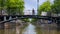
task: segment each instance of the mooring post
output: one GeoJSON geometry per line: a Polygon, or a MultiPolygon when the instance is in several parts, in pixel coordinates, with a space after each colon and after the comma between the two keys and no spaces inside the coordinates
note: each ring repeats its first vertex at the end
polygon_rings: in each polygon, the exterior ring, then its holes
{"type": "Polygon", "coordinates": [[[12,18],[12,16],[10,16],[9,19],[10,21],[12,18]]]}

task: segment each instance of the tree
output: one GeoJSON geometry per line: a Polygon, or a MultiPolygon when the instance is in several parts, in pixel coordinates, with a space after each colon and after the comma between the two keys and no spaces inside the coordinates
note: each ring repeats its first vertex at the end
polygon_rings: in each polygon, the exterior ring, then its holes
{"type": "Polygon", "coordinates": [[[11,15],[9,14],[13,15],[17,14],[15,13],[19,14],[17,13],[22,14],[23,14],[24,6],[24,1],[22,0],[7,0],[3,1],[5,0],[0,0],[0,6],[1,4],[0,9],[5,8],[6,9],[8,14],[11,15]]]}
{"type": "Polygon", "coordinates": [[[40,15],[42,11],[45,11],[46,12],[51,10],[51,5],[50,1],[47,1],[45,2],[41,5],[39,6],[38,11],[38,15],[40,15]]]}
{"type": "Polygon", "coordinates": [[[54,4],[50,7],[52,7],[52,11],[55,13],[60,13],[60,0],[54,0],[54,4]]]}
{"type": "Polygon", "coordinates": [[[0,0],[0,12],[2,16],[2,11],[4,6],[4,2],[3,4],[4,0],[0,0]]]}

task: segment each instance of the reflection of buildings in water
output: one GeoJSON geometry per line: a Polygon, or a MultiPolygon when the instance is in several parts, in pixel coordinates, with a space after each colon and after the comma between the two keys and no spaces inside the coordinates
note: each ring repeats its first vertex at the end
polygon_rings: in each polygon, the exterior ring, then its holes
{"type": "Polygon", "coordinates": [[[16,28],[16,34],[20,34],[20,30],[18,25],[16,28]]]}
{"type": "Polygon", "coordinates": [[[15,29],[4,29],[4,34],[16,34],[15,31],[16,33],[15,29]]]}
{"type": "Polygon", "coordinates": [[[43,28],[41,27],[42,34],[57,34],[58,32],[56,28],[56,26],[55,28],[53,24],[45,24],[47,25],[43,24],[44,25],[45,25],[43,28]]]}
{"type": "Polygon", "coordinates": [[[4,29],[0,29],[0,34],[4,34],[4,29]]]}
{"type": "Polygon", "coordinates": [[[17,26],[16,27],[16,34],[22,34],[23,30],[23,27],[17,26]]]}
{"type": "Polygon", "coordinates": [[[20,26],[16,26],[16,28],[15,29],[13,28],[13,29],[0,29],[0,34],[36,34],[37,32],[39,34],[41,33],[41,34],[60,34],[60,31],[57,30],[56,28],[54,29],[54,26],[53,26],[53,29],[51,30],[52,27],[50,27],[51,25],[50,23],[48,26],[47,24],[41,24],[44,25],[44,27],[40,27],[40,28],[38,28],[36,27],[38,30],[37,31],[35,31],[36,29],[35,29],[35,26],[31,24],[28,25],[26,28],[25,28],[23,30],[20,28],[20,26]],[[39,30],[41,30],[39,31],[39,30]]]}

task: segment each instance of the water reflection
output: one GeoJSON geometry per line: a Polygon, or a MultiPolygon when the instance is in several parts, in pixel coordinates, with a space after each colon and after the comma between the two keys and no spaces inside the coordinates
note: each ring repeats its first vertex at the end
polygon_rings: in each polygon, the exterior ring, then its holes
{"type": "Polygon", "coordinates": [[[31,24],[29,24],[28,27],[25,28],[23,34],[36,34],[35,30],[35,26],[31,24]]]}
{"type": "Polygon", "coordinates": [[[16,34],[16,30],[14,29],[5,29],[4,32],[4,34],[16,34]]]}
{"type": "Polygon", "coordinates": [[[20,34],[20,30],[18,25],[16,28],[16,34],[20,34]]]}
{"type": "Polygon", "coordinates": [[[0,34],[4,34],[4,28],[3,31],[1,28],[0,30],[0,34]]]}
{"type": "Polygon", "coordinates": [[[36,28],[37,34],[60,34],[59,32],[60,32],[60,31],[58,31],[57,32],[57,27],[53,26],[55,25],[47,24],[42,24],[42,26],[36,28]]]}
{"type": "Polygon", "coordinates": [[[20,26],[16,26],[16,28],[6,29],[0,29],[0,34],[60,34],[60,31],[57,30],[60,30],[60,27],[51,26],[53,25],[51,24],[41,24],[40,27],[37,27],[35,24],[35,26],[29,23],[29,25],[27,26],[22,27],[20,26]]]}

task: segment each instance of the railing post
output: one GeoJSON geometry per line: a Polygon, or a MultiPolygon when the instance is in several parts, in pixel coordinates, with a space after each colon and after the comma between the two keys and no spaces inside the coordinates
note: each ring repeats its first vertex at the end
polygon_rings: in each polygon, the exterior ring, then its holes
{"type": "Polygon", "coordinates": [[[9,19],[10,21],[12,18],[12,16],[10,16],[9,19]]]}
{"type": "Polygon", "coordinates": [[[17,15],[16,18],[18,18],[17,15]]]}
{"type": "Polygon", "coordinates": [[[7,20],[5,15],[4,17],[4,21],[6,21],[7,20]]]}
{"type": "Polygon", "coordinates": [[[57,23],[57,19],[55,18],[56,23],[57,23]]]}

